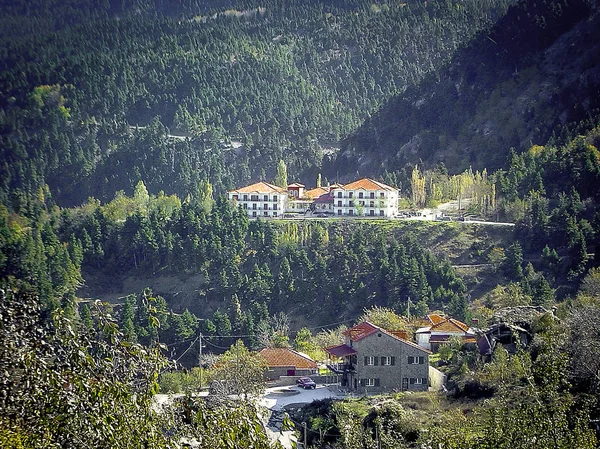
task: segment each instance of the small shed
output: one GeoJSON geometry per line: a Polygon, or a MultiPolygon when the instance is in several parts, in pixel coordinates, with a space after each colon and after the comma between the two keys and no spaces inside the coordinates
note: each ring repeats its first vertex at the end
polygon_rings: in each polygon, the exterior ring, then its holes
{"type": "Polygon", "coordinates": [[[259,353],[265,360],[268,366],[267,379],[276,380],[283,376],[309,376],[317,372],[317,362],[305,354],[288,348],[264,348],[259,353]]]}

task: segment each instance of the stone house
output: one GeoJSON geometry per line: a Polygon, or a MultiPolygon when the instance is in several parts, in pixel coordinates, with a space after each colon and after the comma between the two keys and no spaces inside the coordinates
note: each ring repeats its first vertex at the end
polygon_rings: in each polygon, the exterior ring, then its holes
{"type": "Polygon", "coordinates": [[[365,321],[345,331],[345,344],[324,349],[334,359],[343,359],[342,363],[329,367],[341,376],[341,386],[358,393],[370,393],[396,391],[427,391],[429,386],[429,357],[430,351],[391,332],[385,330],[369,322],[365,321]]]}

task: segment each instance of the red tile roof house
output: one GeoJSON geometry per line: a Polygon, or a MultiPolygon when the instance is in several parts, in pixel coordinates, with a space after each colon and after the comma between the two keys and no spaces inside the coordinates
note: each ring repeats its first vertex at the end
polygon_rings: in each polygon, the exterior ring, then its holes
{"type": "Polygon", "coordinates": [[[464,323],[452,318],[441,316],[437,314],[431,314],[426,316],[426,326],[418,329],[415,334],[418,345],[433,352],[437,352],[440,345],[447,343],[452,336],[457,336],[461,337],[464,343],[476,343],[476,334],[464,323]]]}
{"type": "Polygon", "coordinates": [[[282,376],[309,376],[317,372],[317,363],[308,356],[288,348],[264,348],[259,353],[265,360],[268,366],[268,370],[265,377],[270,380],[277,380],[282,376]]]}
{"type": "Polygon", "coordinates": [[[343,359],[343,363],[336,371],[341,374],[341,386],[353,392],[362,393],[372,393],[396,391],[427,391],[429,386],[429,356],[431,352],[393,333],[387,331],[369,322],[365,321],[345,331],[345,344],[324,349],[332,358],[343,359]]]}

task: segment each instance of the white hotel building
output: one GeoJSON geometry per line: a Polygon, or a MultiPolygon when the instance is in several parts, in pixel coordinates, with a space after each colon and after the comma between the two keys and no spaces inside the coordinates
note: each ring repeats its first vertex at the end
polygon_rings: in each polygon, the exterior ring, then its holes
{"type": "Polygon", "coordinates": [[[360,216],[383,217],[389,218],[393,217],[397,214],[398,208],[399,191],[396,189],[387,185],[369,178],[364,178],[348,184],[334,187],[331,191],[334,213],[339,216],[360,216]]]}
{"type": "Polygon", "coordinates": [[[265,182],[260,182],[239,189],[228,192],[228,199],[247,211],[248,216],[252,218],[263,217],[279,217],[283,216],[287,205],[288,193],[285,189],[265,182]]]}

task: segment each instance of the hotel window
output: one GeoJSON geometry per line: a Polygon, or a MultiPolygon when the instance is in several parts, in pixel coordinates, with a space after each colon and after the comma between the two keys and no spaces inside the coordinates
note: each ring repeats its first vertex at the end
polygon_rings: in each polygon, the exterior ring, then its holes
{"type": "Polygon", "coordinates": [[[375,198],[375,194],[374,192],[370,192],[370,198],[373,199],[375,198]]]}
{"type": "Polygon", "coordinates": [[[243,209],[247,209],[247,206],[249,206],[245,203],[243,203],[243,209]]]}
{"type": "Polygon", "coordinates": [[[338,215],[341,216],[342,214],[342,210],[340,209],[338,209],[338,215]]]}
{"type": "Polygon", "coordinates": [[[256,211],[253,211],[252,214],[253,217],[256,217],[257,215],[256,211]]]}
{"type": "Polygon", "coordinates": [[[264,201],[268,201],[268,195],[264,195],[264,201]]]}
{"type": "Polygon", "coordinates": [[[359,198],[363,198],[363,192],[359,192],[359,198]]]}
{"type": "Polygon", "coordinates": [[[255,210],[257,209],[257,207],[256,203],[253,203],[252,205],[252,209],[255,210]]]}
{"type": "Polygon", "coordinates": [[[273,212],[273,216],[276,217],[277,217],[277,212],[273,212]]]}
{"type": "Polygon", "coordinates": [[[266,211],[264,211],[264,215],[265,217],[268,216],[268,212],[266,211]]]}
{"type": "Polygon", "coordinates": [[[380,210],[379,213],[380,216],[384,216],[384,210],[380,210]]]}
{"type": "Polygon", "coordinates": [[[268,210],[268,204],[264,204],[263,207],[264,210],[268,210]]]}
{"type": "Polygon", "coordinates": [[[276,195],[273,196],[273,201],[276,202],[278,201],[278,196],[276,195]]]}
{"type": "Polygon", "coordinates": [[[273,206],[273,210],[277,210],[277,204],[274,204],[273,206]]]}
{"type": "Polygon", "coordinates": [[[380,197],[381,199],[385,198],[385,196],[384,192],[380,192],[380,197]]]}
{"type": "Polygon", "coordinates": [[[342,202],[340,199],[338,202],[338,207],[342,207],[342,202]]]}
{"type": "Polygon", "coordinates": [[[342,198],[342,192],[338,192],[338,198],[342,198]]]}
{"type": "Polygon", "coordinates": [[[251,201],[258,201],[258,197],[259,199],[258,195],[251,195],[251,201]]]}
{"type": "Polygon", "coordinates": [[[232,199],[236,201],[238,200],[238,195],[233,195],[232,199]]]}
{"type": "Polygon", "coordinates": [[[373,208],[374,206],[374,201],[370,201],[370,203],[369,207],[373,208]]]}
{"type": "Polygon", "coordinates": [[[243,200],[246,201],[248,200],[248,195],[243,195],[243,200]]]}
{"type": "Polygon", "coordinates": [[[353,197],[353,192],[349,192],[348,197],[351,198],[353,197]]]}
{"type": "Polygon", "coordinates": [[[353,201],[349,201],[348,206],[350,207],[354,207],[354,205],[353,201]]]}

